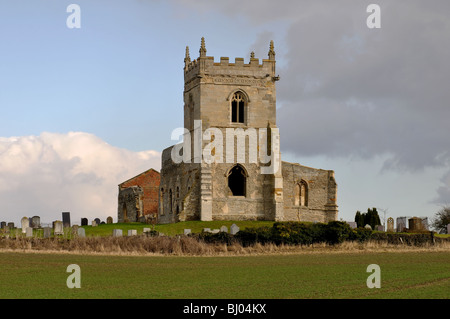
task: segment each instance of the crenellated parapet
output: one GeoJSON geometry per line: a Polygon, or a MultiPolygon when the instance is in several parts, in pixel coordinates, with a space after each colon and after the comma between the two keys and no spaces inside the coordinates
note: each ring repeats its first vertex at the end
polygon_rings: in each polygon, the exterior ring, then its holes
{"type": "MultiPolygon", "coordinates": [[[[244,58],[239,57],[235,58],[234,63],[230,61],[229,57],[221,57],[219,62],[214,62],[214,57],[206,56],[206,48],[204,38],[202,38],[198,58],[191,61],[189,53],[189,47],[186,47],[186,51],[184,73],[185,84],[186,84],[196,79],[207,78],[217,78],[217,83],[227,83],[226,78],[235,78],[271,81],[276,81],[280,78],[275,75],[275,54],[273,41],[270,42],[270,47],[268,55],[268,59],[262,59],[262,61],[255,57],[254,51],[252,52],[248,63],[245,63],[244,58]]],[[[254,85],[254,82],[249,82],[249,85],[254,85]]]]}

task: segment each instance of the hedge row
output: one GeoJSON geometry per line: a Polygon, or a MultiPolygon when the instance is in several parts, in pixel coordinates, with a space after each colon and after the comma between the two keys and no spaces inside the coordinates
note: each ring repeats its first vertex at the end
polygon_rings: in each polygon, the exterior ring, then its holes
{"type": "Polygon", "coordinates": [[[435,242],[437,238],[435,238],[433,232],[418,233],[396,233],[374,232],[372,230],[363,228],[352,229],[346,222],[336,221],[325,223],[283,222],[275,222],[272,227],[265,226],[261,227],[248,228],[241,230],[234,236],[227,233],[221,232],[216,234],[208,233],[203,233],[192,235],[206,242],[213,243],[224,243],[229,245],[235,242],[239,242],[242,246],[248,246],[257,243],[263,244],[268,243],[294,245],[310,245],[316,243],[327,243],[332,245],[341,243],[345,241],[351,241],[364,242],[370,240],[381,242],[387,242],[393,244],[421,245],[435,242]]]}

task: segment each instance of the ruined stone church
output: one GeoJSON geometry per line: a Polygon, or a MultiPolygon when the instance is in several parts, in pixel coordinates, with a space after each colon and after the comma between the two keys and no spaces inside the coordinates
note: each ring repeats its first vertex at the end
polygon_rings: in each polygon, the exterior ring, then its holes
{"type": "Polygon", "coordinates": [[[275,45],[270,41],[268,57],[260,62],[252,51],[248,65],[243,58],[236,58],[233,64],[228,57],[221,57],[219,62],[215,62],[213,57],[207,56],[205,42],[202,37],[198,59],[191,60],[188,46],[184,61],[184,119],[183,142],[163,150],[160,176],[155,177],[155,170],[146,171],[154,177],[147,180],[140,175],[135,179],[142,181],[133,185],[133,179],[119,185],[118,221],[144,221],[152,218],[159,223],[172,223],[191,220],[260,220],[329,222],[337,219],[337,185],[332,170],[315,169],[298,164],[282,161],[279,146],[281,141],[276,123],[276,82],[280,79],[276,74],[275,45]],[[144,195],[145,182],[158,191],[149,195],[144,195]],[[151,210],[145,208],[146,196],[153,196],[153,205],[151,210]]]}

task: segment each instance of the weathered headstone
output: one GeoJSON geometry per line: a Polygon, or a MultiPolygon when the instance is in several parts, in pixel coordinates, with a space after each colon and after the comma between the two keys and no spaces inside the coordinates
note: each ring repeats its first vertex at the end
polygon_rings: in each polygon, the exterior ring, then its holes
{"type": "Polygon", "coordinates": [[[129,230],[128,231],[128,236],[136,236],[137,234],[137,230],[133,229],[129,230]]]}
{"type": "Polygon", "coordinates": [[[221,232],[229,233],[228,232],[228,228],[225,226],[221,226],[220,231],[221,232]]]}
{"type": "Polygon", "coordinates": [[[397,232],[403,232],[406,227],[407,227],[406,222],[407,224],[407,217],[398,217],[397,220],[397,232]]]}
{"type": "Polygon", "coordinates": [[[71,227],[70,212],[62,212],[62,215],[63,227],[71,227]]]}
{"type": "Polygon", "coordinates": [[[96,220],[93,220],[91,225],[93,226],[91,227],[97,227],[97,225],[98,225],[96,220]]]}
{"type": "Polygon", "coordinates": [[[30,227],[35,228],[39,228],[40,226],[40,217],[38,216],[33,216],[32,218],[31,216],[30,223],[30,227]]]}
{"type": "Polygon", "coordinates": [[[21,220],[21,225],[22,233],[26,233],[26,228],[30,227],[29,226],[29,219],[27,217],[23,217],[21,220]]]}
{"type": "Polygon", "coordinates": [[[184,229],[184,235],[189,235],[191,233],[191,229],[184,229]]]}
{"type": "Polygon", "coordinates": [[[387,232],[394,232],[394,219],[391,217],[389,217],[387,221],[387,232]]]}
{"type": "Polygon", "coordinates": [[[151,231],[151,229],[149,228],[143,228],[143,233],[147,233],[151,231]]]}
{"type": "Polygon", "coordinates": [[[364,227],[365,229],[369,229],[372,230],[372,227],[368,224],[367,223],[364,227]]]}
{"type": "Polygon", "coordinates": [[[236,224],[232,224],[230,228],[230,234],[233,235],[237,234],[238,233],[240,229],[239,228],[236,224]]]}
{"type": "Polygon", "coordinates": [[[375,227],[377,231],[384,232],[384,226],[380,225],[378,225],[375,227]]]}
{"type": "Polygon", "coordinates": [[[218,229],[213,229],[212,231],[211,229],[211,233],[216,234],[220,232],[220,230],[218,229]]]}
{"type": "Polygon", "coordinates": [[[107,222],[105,223],[109,224],[112,224],[113,223],[113,219],[110,215],[108,218],[107,216],[107,222]]]}
{"type": "Polygon", "coordinates": [[[96,225],[100,225],[101,221],[99,218],[95,218],[94,220],[96,221],[96,225]]]}
{"type": "Polygon", "coordinates": [[[72,228],[72,234],[77,234],[78,232],[79,226],[77,225],[73,225],[72,228]]]}
{"type": "Polygon", "coordinates": [[[6,228],[7,223],[5,222],[7,221],[4,221],[0,222],[0,229],[2,229],[6,228]]]}
{"type": "Polygon", "coordinates": [[[43,234],[44,238],[50,238],[51,236],[51,228],[49,227],[44,227],[43,230],[43,234]]]}
{"type": "Polygon", "coordinates": [[[7,226],[8,226],[10,230],[14,229],[15,227],[14,222],[9,222],[7,226]]]}
{"type": "Polygon", "coordinates": [[[58,220],[53,223],[54,227],[54,235],[63,235],[64,233],[63,229],[63,225],[62,221],[61,221],[58,220]]]}
{"type": "Polygon", "coordinates": [[[86,218],[81,218],[81,226],[87,226],[88,224],[88,219],[86,218]]]}
{"type": "Polygon", "coordinates": [[[412,231],[419,231],[423,230],[423,226],[422,219],[417,217],[413,217],[408,220],[409,224],[409,230],[412,231]]]}
{"type": "Polygon", "coordinates": [[[77,230],[77,233],[78,237],[83,237],[87,236],[85,234],[85,229],[81,227],[80,226],[77,230]]]}
{"type": "Polygon", "coordinates": [[[123,236],[123,234],[122,229],[113,229],[113,237],[119,237],[123,236]]]}
{"type": "Polygon", "coordinates": [[[349,221],[345,222],[353,229],[356,229],[357,227],[357,223],[353,221],[349,221]]]}
{"type": "Polygon", "coordinates": [[[33,228],[31,227],[27,227],[26,230],[26,237],[32,237],[33,235],[33,228]]]}
{"type": "Polygon", "coordinates": [[[211,232],[211,229],[209,228],[205,228],[204,227],[203,232],[211,232]]]}

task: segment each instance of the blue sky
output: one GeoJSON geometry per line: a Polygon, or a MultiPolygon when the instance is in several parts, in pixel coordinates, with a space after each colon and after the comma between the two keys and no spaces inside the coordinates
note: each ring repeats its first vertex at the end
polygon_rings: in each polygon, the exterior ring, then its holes
{"type": "Polygon", "coordinates": [[[4,208],[0,214],[0,220],[19,222],[22,216],[40,215],[48,222],[60,218],[60,212],[71,211],[74,219],[116,216],[117,184],[151,167],[160,168],[159,152],[174,143],[170,138],[172,130],[183,125],[183,64],[185,46],[189,45],[192,59],[197,58],[201,36],[206,38],[207,55],[219,60],[221,56],[248,58],[252,50],[259,59],[266,58],[270,40],[274,40],[278,72],[281,78],[277,85],[278,124],[281,134],[282,159],[314,167],[335,170],[338,187],[339,219],[352,220],[356,210],[365,211],[370,207],[388,209],[388,216],[432,216],[442,205],[450,202],[450,160],[448,88],[450,70],[447,61],[450,51],[448,32],[449,5],[444,1],[378,1],[382,10],[382,28],[377,30],[367,29],[366,3],[346,0],[337,3],[310,1],[209,1],[203,0],[143,1],[99,1],[23,0],[0,2],[0,162],[0,201],[4,208]],[[70,29],[66,27],[67,7],[72,2],[81,7],[81,29],[70,29]]]}

